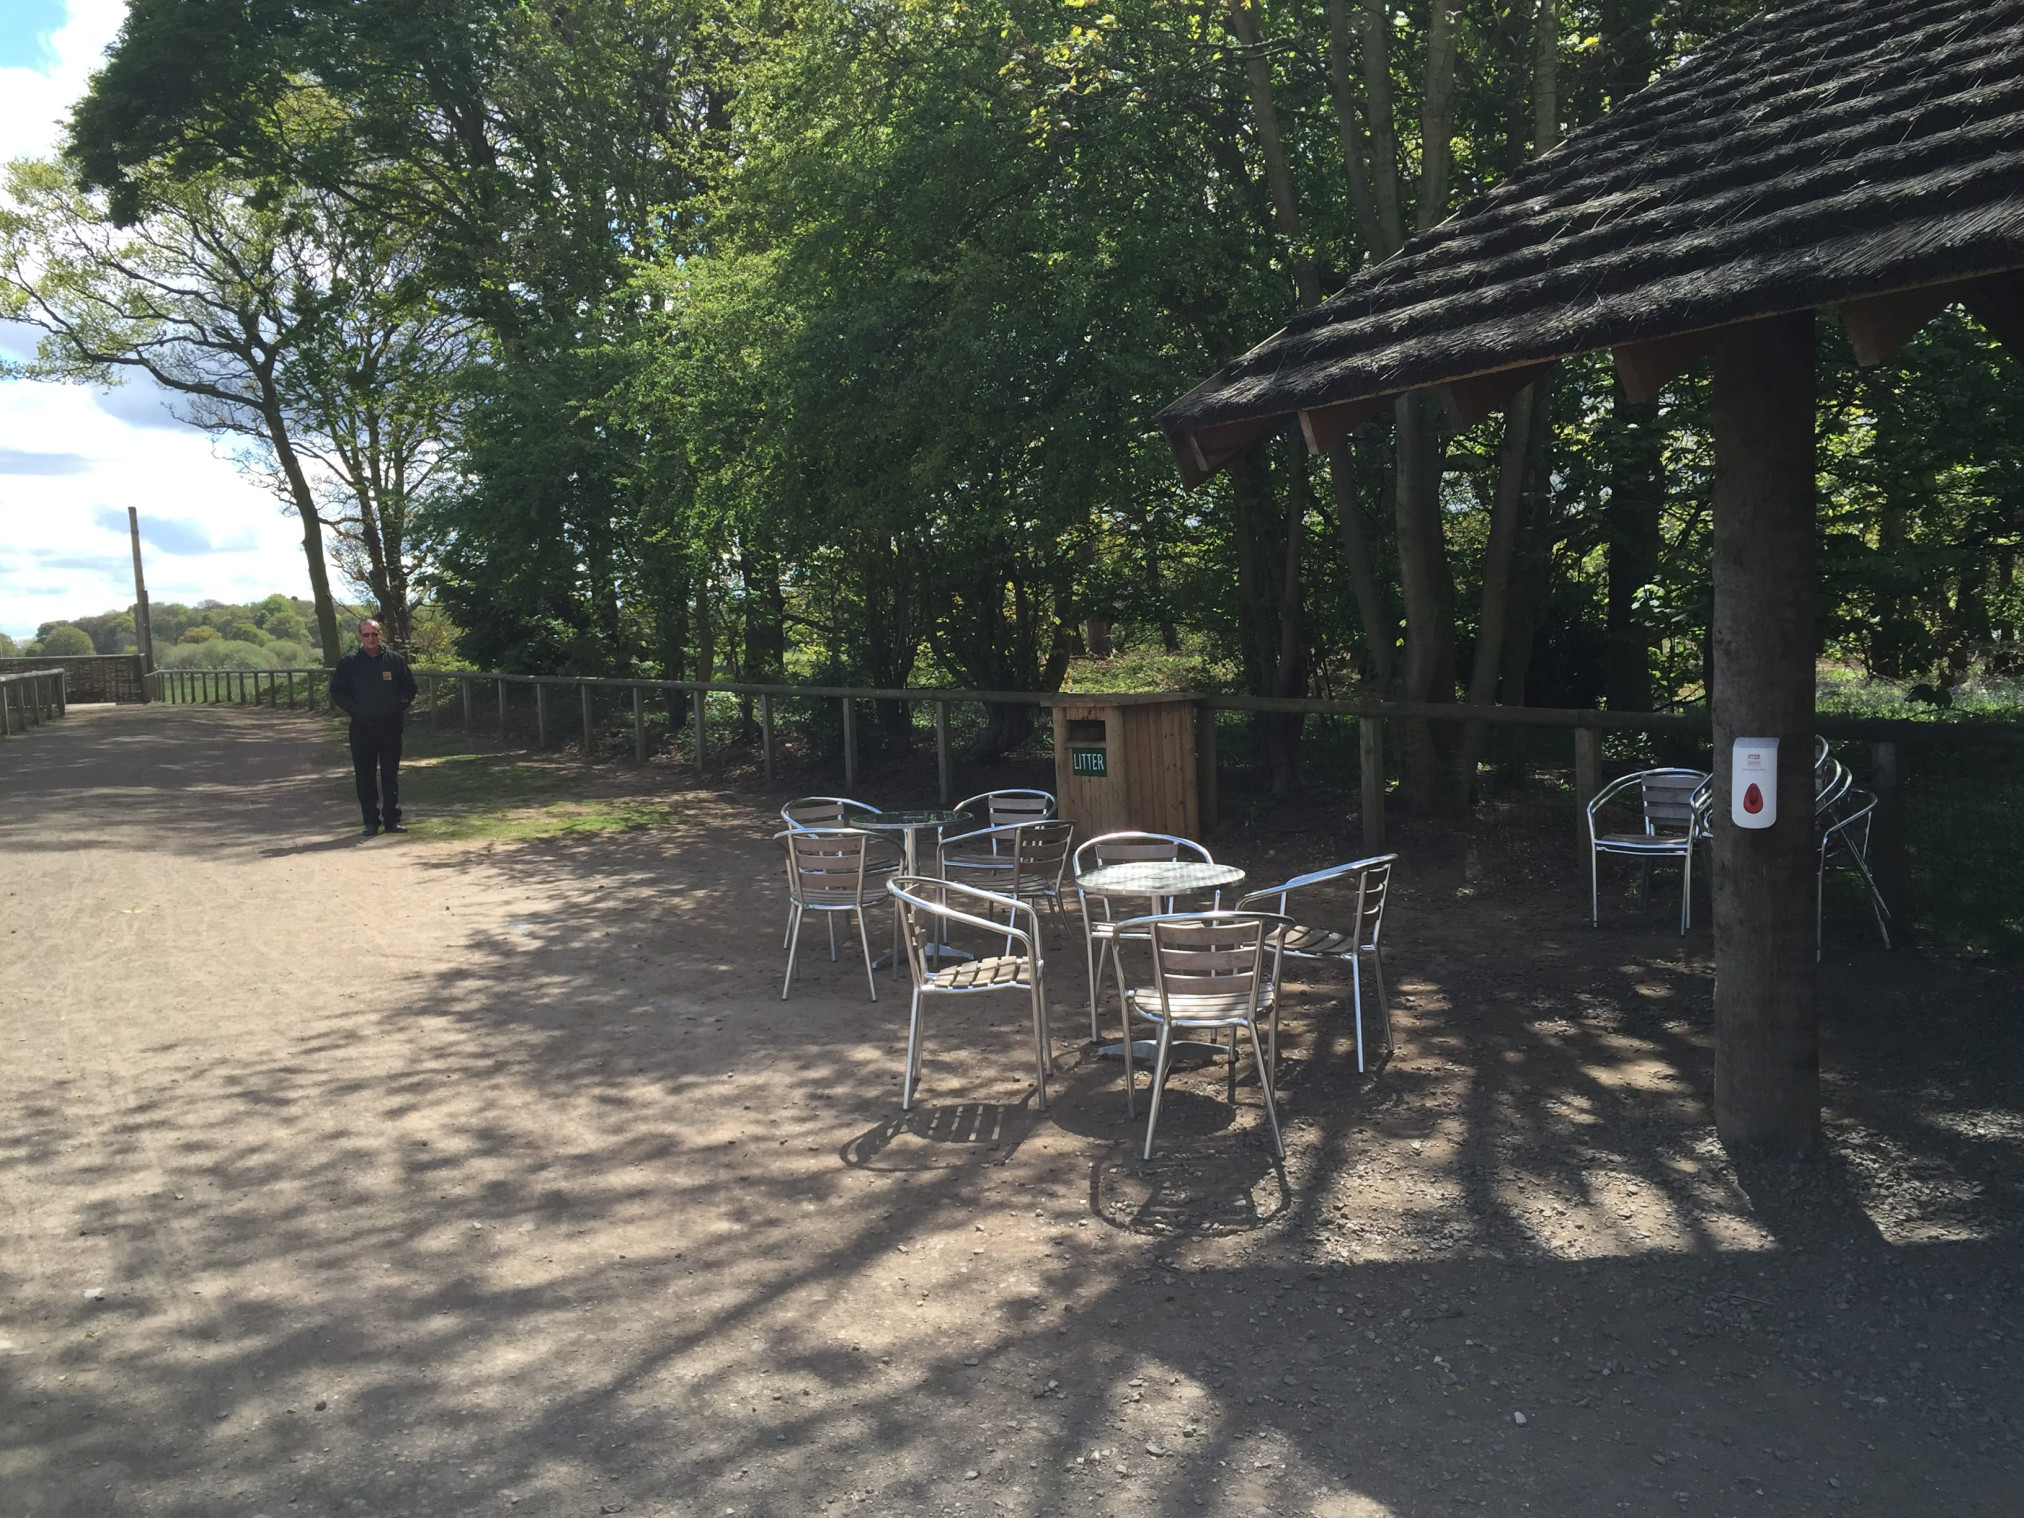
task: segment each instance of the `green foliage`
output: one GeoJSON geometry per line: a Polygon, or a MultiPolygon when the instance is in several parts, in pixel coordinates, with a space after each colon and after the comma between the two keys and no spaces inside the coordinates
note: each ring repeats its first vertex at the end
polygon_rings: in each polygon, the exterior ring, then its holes
{"type": "Polygon", "coordinates": [[[39,653],[49,657],[74,657],[94,654],[96,650],[90,636],[82,629],[66,622],[45,627],[38,635],[39,653]]]}
{"type": "Polygon", "coordinates": [[[281,667],[284,662],[274,658],[271,651],[256,644],[233,640],[213,639],[196,642],[181,642],[159,652],[158,666],[167,669],[237,669],[248,670],[281,667]]]}
{"type": "MultiPolygon", "coordinates": [[[[303,643],[309,636],[309,630],[303,618],[292,609],[285,608],[266,613],[260,627],[267,637],[278,642],[303,643]]],[[[269,600],[281,599],[271,596],[269,600]]]]}
{"type": "Polygon", "coordinates": [[[199,624],[186,628],[177,640],[179,645],[198,645],[218,639],[222,636],[218,629],[208,624],[199,624]]]}
{"type": "Polygon", "coordinates": [[[0,658],[12,658],[19,657],[21,653],[20,646],[8,635],[0,632],[0,658]]]}

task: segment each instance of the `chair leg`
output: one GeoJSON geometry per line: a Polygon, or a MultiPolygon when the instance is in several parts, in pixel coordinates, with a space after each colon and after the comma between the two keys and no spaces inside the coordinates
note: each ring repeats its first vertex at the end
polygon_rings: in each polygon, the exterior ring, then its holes
{"type": "Polygon", "coordinates": [[[1045,1067],[1048,1074],[1053,1075],[1056,1069],[1052,1040],[1051,1015],[1044,980],[1044,968],[1036,964],[1035,970],[1036,994],[1045,1055],[1045,1067]]]}
{"type": "MultiPolygon", "coordinates": [[[[1272,1136],[1274,1156],[1284,1159],[1285,1153],[1276,1114],[1276,1105],[1271,1074],[1266,1066],[1257,1028],[1254,1023],[1245,1023],[1245,1030],[1249,1035],[1253,1045],[1254,1055],[1258,1062],[1262,1092],[1272,1136]]],[[[1149,1132],[1146,1158],[1150,1159],[1150,1136],[1149,1132]]]]}
{"type": "Polygon", "coordinates": [[[1383,1052],[1388,1056],[1394,1052],[1395,1045],[1380,950],[1374,948],[1371,952],[1384,1037],[1383,1052]]]}
{"type": "Polygon", "coordinates": [[[1355,1034],[1358,1073],[1363,1073],[1366,1068],[1365,1047],[1362,1017],[1360,956],[1352,955],[1350,961],[1352,972],[1353,1019],[1355,1034]]]}
{"type": "Polygon", "coordinates": [[[1172,1023],[1164,1020],[1160,1026],[1160,1036],[1156,1056],[1148,1124],[1142,1158],[1149,1161],[1152,1157],[1152,1147],[1162,1099],[1164,1083],[1169,1069],[1172,1035],[1172,1023]]]}
{"type": "Polygon", "coordinates": [[[1133,1039],[1130,1003],[1126,1001],[1122,1010],[1122,1055],[1126,1086],[1128,1119],[1136,1116],[1136,1096],[1133,1039]]]}
{"type": "Polygon", "coordinates": [[[1591,875],[1591,901],[1592,909],[1591,916],[1592,926],[1599,926],[1599,876],[1597,850],[1592,846],[1589,852],[1589,860],[1591,875]]]}
{"type": "Polygon", "coordinates": [[[830,960],[834,963],[838,958],[838,948],[836,934],[836,913],[832,911],[824,914],[828,924],[830,960]]]}
{"type": "Polygon", "coordinates": [[[1641,863],[1640,873],[1639,908],[1641,912],[1648,909],[1651,879],[1653,870],[1652,861],[1648,858],[1641,863]]]}
{"type": "Polygon", "coordinates": [[[788,954],[787,965],[781,995],[783,1001],[787,1000],[790,987],[794,979],[799,936],[805,912],[798,902],[792,909],[787,946],[788,954]]]}
{"type": "Polygon", "coordinates": [[[1683,937],[1691,925],[1692,881],[1692,868],[1693,848],[1690,838],[1683,860],[1681,919],[1680,931],[1683,937]]]}
{"type": "Polygon", "coordinates": [[[1036,1044],[1037,1108],[1041,1111],[1047,1110],[1048,1103],[1046,1078],[1051,1065],[1051,1049],[1047,1031],[1044,996],[1036,973],[1032,996],[1032,1011],[1036,1044]]]}
{"type": "Polygon", "coordinates": [[[1888,911],[1865,858],[1860,852],[1851,850],[1851,856],[1868,890],[1873,910],[1885,949],[1892,947],[1887,922],[1888,911]]]}
{"type": "Polygon", "coordinates": [[[1085,936],[1086,964],[1088,971],[1090,1027],[1091,1031],[1090,1038],[1092,1043],[1100,1043],[1100,1032],[1098,1024],[1098,942],[1094,935],[1088,932],[1088,924],[1085,923],[1085,936]]]}
{"type": "Polygon", "coordinates": [[[868,933],[863,906],[853,909],[856,918],[870,993],[870,998],[874,1003],[878,1000],[873,959],[869,949],[868,933]]]}
{"type": "Polygon", "coordinates": [[[902,1101],[903,1112],[911,1109],[918,1074],[922,1040],[922,996],[917,986],[912,997],[902,1101]]]}
{"type": "Polygon", "coordinates": [[[1823,956],[1824,942],[1824,882],[1825,850],[1818,851],[1816,870],[1816,962],[1820,961],[1823,956]]]}
{"type": "Polygon", "coordinates": [[[1226,1098],[1234,1108],[1236,1097],[1236,1073],[1238,1054],[1236,1031],[1233,1027],[1227,1030],[1228,1044],[1228,1054],[1226,1060],[1226,1098]]]}

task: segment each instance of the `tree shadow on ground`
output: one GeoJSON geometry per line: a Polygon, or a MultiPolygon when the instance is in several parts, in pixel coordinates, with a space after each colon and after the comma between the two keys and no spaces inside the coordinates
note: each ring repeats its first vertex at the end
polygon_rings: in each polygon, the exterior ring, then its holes
{"type": "MultiPolygon", "coordinates": [[[[985,1009],[930,1044],[922,1105],[898,1113],[905,998],[864,999],[861,965],[817,959],[791,1001],[779,1002],[777,869],[766,806],[698,795],[693,814],[655,832],[399,855],[407,939],[423,959],[397,982],[290,1010],[288,1022],[103,1029],[133,1052],[118,1081],[34,1042],[4,1089],[14,1115],[0,1146],[5,1195],[36,1198],[38,1247],[0,1257],[0,1299],[15,1304],[0,1352],[0,1483],[34,1513],[586,1513],[994,1512],[1435,1514],[1477,1507],[1559,1513],[1883,1510],[2003,1515],[2019,1509],[2016,1253],[2024,1165],[2011,980],[1970,966],[1855,956],[1827,970],[1830,1165],[1738,1174],[1707,1135],[1706,953],[1639,923],[1595,934],[1563,898],[1546,912],[1499,897],[1495,873],[1415,860],[1392,929],[1400,1054],[1388,1069],[1358,1074],[1337,987],[1318,981],[1293,997],[1282,1046],[1288,1159],[1272,1161],[1252,1084],[1230,1106],[1218,1067],[1179,1076],[1149,1164],[1111,1065],[1066,1045],[1049,1113],[1033,1111],[1024,1017],[985,1009]],[[91,1283],[51,1275],[57,1235],[98,1240],[113,1264],[91,1283]]],[[[173,778],[148,781],[187,850],[253,849],[234,818],[187,819],[173,778]]],[[[43,823],[95,802],[44,787],[43,823]]],[[[1073,986],[1057,986],[1057,1027],[1079,1027],[1073,986]]],[[[156,827],[139,803],[120,825],[156,827]]]]}

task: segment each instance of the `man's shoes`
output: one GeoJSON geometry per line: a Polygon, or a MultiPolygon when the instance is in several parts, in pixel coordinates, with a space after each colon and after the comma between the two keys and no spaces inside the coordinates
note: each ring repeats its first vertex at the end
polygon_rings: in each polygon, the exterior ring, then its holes
{"type": "Polygon", "coordinates": [[[389,833],[405,834],[408,830],[401,822],[389,822],[384,825],[382,831],[389,833]]]}
{"type": "Polygon", "coordinates": [[[367,838],[375,837],[381,830],[379,824],[375,823],[367,823],[363,825],[362,833],[362,837],[367,838]]]}

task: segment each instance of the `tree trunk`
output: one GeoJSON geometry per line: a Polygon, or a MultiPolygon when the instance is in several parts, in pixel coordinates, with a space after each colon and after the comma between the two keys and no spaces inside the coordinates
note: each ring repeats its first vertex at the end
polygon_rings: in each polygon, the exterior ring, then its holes
{"type": "Polygon", "coordinates": [[[1647,711],[1652,709],[1650,666],[1651,636],[1637,605],[1637,595],[1656,579],[1659,567],[1665,482],[1659,402],[1630,403],[1618,379],[1610,431],[1610,497],[1607,509],[1607,573],[1605,687],[1610,710],[1647,711]]]}
{"type": "MultiPolygon", "coordinates": [[[[1478,630],[1466,700],[1473,705],[1495,704],[1503,665],[1503,647],[1509,622],[1511,579],[1525,506],[1525,489],[1532,444],[1536,389],[1529,384],[1508,404],[1488,540],[1484,558],[1478,630]]],[[[1465,804],[1474,796],[1477,770],[1487,737],[1484,723],[1464,724],[1456,769],[1460,798],[1465,804]]]]}
{"type": "MultiPolygon", "coordinates": [[[[1454,700],[1454,642],[1453,591],[1439,502],[1444,445],[1438,431],[1434,401],[1427,392],[1413,392],[1396,401],[1398,469],[1395,490],[1399,566],[1406,624],[1405,653],[1400,685],[1400,698],[1411,703],[1454,700]]],[[[1454,799],[1440,755],[1441,745],[1429,723],[1417,720],[1393,723],[1399,752],[1403,800],[1424,810],[1446,810],[1454,799]]]]}
{"type": "Polygon", "coordinates": [[[1714,1105],[1718,1133],[1726,1148],[1802,1155],[1818,1147],[1820,1118],[1815,943],[1815,848],[1812,797],[1815,655],[1815,317],[1807,312],[1758,320],[1736,330],[1715,352],[1711,415],[1715,460],[1713,529],[1715,810],[1713,831],[1716,1048],[1714,1105]],[[1732,744],[1739,736],[1777,737],[1778,817],[1767,829],[1737,829],[1729,809],[1732,744]]]}
{"type": "Polygon", "coordinates": [[[1353,46],[1348,11],[1348,0],[1326,0],[1330,34],[1328,63],[1332,101],[1351,197],[1365,258],[1375,263],[1393,252],[1380,218],[1368,167],[1368,145],[1357,121],[1350,69],[1353,46]]]}
{"type": "Polygon", "coordinates": [[[1458,0],[1431,0],[1422,102],[1421,171],[1415,206],[1416,228],[1422,232],[1438,224],[1445,216],[1449,171],[1451,166],[1458,22],[1460,7],[1458,0]]]}
{"type": "Polygon", "coordinates": [[[1285,243],[1301,307],[1318,305],[1322,298],[1318,273],[1313,259],[1302,244],[1296,200],[1272,97],[1270,56],[1265,52],[1255,0],[1228,0],[1233,29],[1239,38],[1257,134],[1278,228],[1285,243]]]}
{"type": "Polygon", "coordinates": [[[312,495],[277,400],[263,408],[262,415],[271,445],[289,488],[290,496],[303,526],[303,539],[313,603],[325,665],[334,667],[343,652],[325,561],[320,520],[312,495]]]}
{"type": "Polygon", "coordinates": [[[1378,587],[1363,518],[1357,496],[1351,445],[1346,441],[1337,444],[1329,452],[1330,477],[1335,501],[1337,533],[1368,652],[1373,683],[1381,692],[1389,691],[1394,675],[1395,625],[1378,587]]]}

